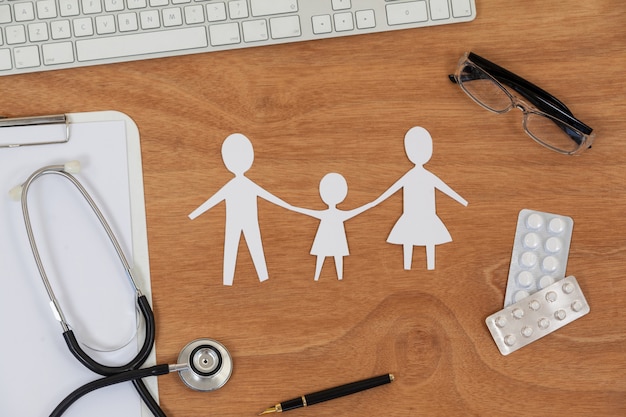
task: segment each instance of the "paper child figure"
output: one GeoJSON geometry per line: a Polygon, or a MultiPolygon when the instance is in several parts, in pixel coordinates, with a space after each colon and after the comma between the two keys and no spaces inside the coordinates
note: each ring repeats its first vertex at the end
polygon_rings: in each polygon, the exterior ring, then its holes
{"type": "Polygon", "coordinates": [[[230,286],[233,282],[238,248],[241,234],[243,234],[260,281],[268,280],[268,273],[262,244],[258,218],[257,198],[259,197],[285,208],[292,208],[289,204],[268,192],[249,179],[243,174],[251,168],[254,158],[254,152],[250,140],[242,134],[236,133],[225,138],[222,147],[222,158],[227,169],[236,176],[188,216],[192,220],[222,201],[226,202],[226,217],[224,251],[223,278],[223,284],[230,286]]]}
{"type": "Polygon", "coordinates": [[[432,271],[435,267],[435,245],[450,242],[452,239],[447,229],[436,213],[435,189],[439,190],[466,207],[468,202],[453,190],[435,175],[422,166],[429,161],[432,155],[432,139],[428,131],[421,127],[413,127],[406,133],[404,141],[406,154],[415,167],[410,170],[398,180],[373,203],[378,204],[402,188],[403,192],[403,213],[394,226],[387,239],[389,243],[403,245],[404,261],[404,270],[411,270],[413,246],[426,246],[427,269],[432,271]]]}
{"type": "Polygon", "coordinates": [[[319,190],[321,198],[329,207],[325,210],[315,210],[293,207],[291,210],[320,219],[318,229],[310,253],[317,256],[314,280],[318,281],[325,258],[329,256],[334,257],[337,276],[340,281],[343,277],[343,257],[349,255],[347,239],[344,226],[344,222],[352,218],[374,205],[370,203],[349,211],[340,210],[335,206],[344,200],[347,195],[348,187],[346,181],[343,176],[337,173],[328,173],[320,181],[319,190]]]}

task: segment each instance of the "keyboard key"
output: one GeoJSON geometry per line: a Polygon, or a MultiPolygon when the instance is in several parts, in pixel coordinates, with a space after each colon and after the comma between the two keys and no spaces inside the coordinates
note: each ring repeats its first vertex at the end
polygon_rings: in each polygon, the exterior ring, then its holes
{"type": "Polygon", "coordinates": [[[105,10],[108,12],[120,11],[124,10],[124,0],[104,0],[105,4],[105,10]]]}
{"type": "MultiPolygon", "coordinates": [[[[152,29],[160,27],[159,10],[148,10],[140,12],[140,17],[141,27],[144,29],[152,29]]],[[[114,27],[113,30],[114,32],[114,27]]]]}
{"type": "Polygon", "coordinates": [[[454,17],[464,17],[471,16],[472,13],[470,0],[452,0],[452,10],[454,17]]]}
{"type": "Polygon", "coordinates": [[[278,14],[289,13],[298,11],[298,5],[297,0],[250,0],[252,15],[256,17],[259,16],[265,16],[278,14]]]}
{"type": "Polygon", "coordinates": [[[263,19],[258,20],[248,21],[242,23],[243,35],[245,42],[250,42],[263,41],[269,39],[268,33],[267,22],[263,19]]]}
{"type": "Polygon", "coordinates": [[[127,0],[127,5],[128,9],[138,9],[147,7],[147,5],[146,0],[127,0]]]}
{"type": "Polygon", "coordinates": [[[434,20],[447,19],[450,17],[449,13],[448,4],[448,0],[430,0],[431,18],[434,20]]]}
{"type": "MultiPolygon", "coordinates": [[[[111,34],[115,32],[115,24],[113,15],[105,15],[96,17],[96,30],[98,34],[111,34]]],[[[156,11],[156,19],[158,23],[158,12],[156,11]]]]}
{"type": "Polygon", "coordinates": [[[29,38],[31,42],[36,42],[45,41],[49,39],[48,33],[48,29],[46,23],[33,23],[28,26],[29,38]]]}
{"type": "Polygon", "coordinates": [[[207,12],[207,19],[209,22],[213,22],[226,20],[227,16],[226,15],[226,9],[224,3],[217,3],[213,4],[207,4],[206,8],[207,12]]]}
{"type": "Polygon", "coordinates": [[[170,8],[166,9],[163,9],[162,13],[163,21],[163,25],[166,27],[178,26],[182,25],[182,12],[180,8],[170,8]]]}
{"type": "Polygon", "coordinates": [[[74,36],[79,37],[89,36],[93,35],[93,26],[91,18],[80,18],[73,21],[74,31],[74,36]]]}
{"type": "Polygon", "coordinates": [[[11,53],[9,49],[0,49],[0,70],[10,70],[12,67],[11,57],[11,53]]]}
{"type": "Polygon", "coordinates": [[[42,49],[43,55],[43,60],[45,65],[56,65],[66,63],[74,62],[73,46],[71,42],[63,42],[61,43],[57,43],[47,44],[43,45],[42,49]]]}
{"type": "Polygon", "coordinates": [[[349,11],[344,13],[338,13],[333,16],[335,24],[335,30],[339,32],[344,31],[349,31],[354,29],[354,25],[352,15],[349,11]]]}
{"type": "Polygon", "coordinates": [[[374,10],[368,9],[370,10],[361,10],[356,12],[356,23],[358,29],[364,29],[373,28],[376,26],[375,15],[374,10]]]}
{"type": "Polygon", "coordinates": [[[23,25],[13,25],[15,26],[10,26],[6,28],[6,43],[10,45],[24,43],[26,42],[26,34],[25,29],[23,25]]]}
{"type": "Polygon", "coordinates": [[[61,16],[66,17],[72,16],[76,16],[80,14],[78,0],[59,0],[59,7],[61,16]]]}
{"type": "Polygon", "coordinates": [[[301,36],[301,30],[299,18],[298,16],[288,16],[284,17],[270,18],[270,26],[272,38],[276,39],[280,39],[301,36]]]}
{"type": "Polygon", "coordinates": [[[332,32],[332,26],[331,19],[330,15],[319,15],[312,17],[312,29],[314,34],[321,34],[328,33],[332,32]]]}
{"type": "Polygon", "coordinates": [[[12,21],[11,9],[9,5],[8,4],[6,5],[0,5],[0,23],[11,23],[12,21]]]}
{"type": "Polygon", "coordinates": [[[37,8],[37,14],[40,19],[48,19],[57,17],[56,3],[52,0],[42,0],[36,2],[37,8]]]}
{"type": "Polygon", "coordinates": [[[76,41],[76,49],[78,61],[90,61],[109,58],[144,55],[162,52],[186,50],[207,47],[208,45],[205,27],[195,26],[190,28],[184,28],[158,32],[149,32],[110,37],[87,39],[76,41]]]}
{"type": "Polygon", "coordinates": [[[34,8],[32,3],[18,3],[14,5],[15,21],[18,22],[30,21],[34,19],[35,15],[34,12],[34,8]]]}
{"type": "Polygon", "coordinates": [[[102,12],[102,8],[100,0],[82,0],[82,8],[84,13],[87,14],[93,14],[100,13],[102,12]]]}
{"type": "Polygon", "coordinates": [[[122,32],[137,31],[138,27],[137,17],[135,13],[125,13],[117,15],[119,31],[122,32]]]}
{"type": "Polygon", "coordinates": [[[71,37],[70,28],[70,22],[67,20],[63,20],[59,21],[55,21],[51,22],[51,32],[52,38],[56,40],[61,39],[66,39],[71,37]]]}
{"type": "Polygon", "coordinates": [[[350,9],[351,7],[351,0],[332,0],[332,6],[333,10],[341,10],[350,9]]]}
{"type": "Polygon", "coordinates": [[[204,17],[203,6],[199,5],[195,5],[191,6],[187,6],[184,8],[185,22],[187,24],[195,24],[204,22],[204,17]]]}
{"type": "Polygon", "coordinates": [[[248,17],[248,13],[247,2],[243,0],[228,1],[229,12],[231,19],[239,19],[248,17]]]}
{"type": "Polygon", "coordinates": [[[219,46],[231,44],[236,44],[241,42],[239,30],[239,25],[236,23],[226,23],[224,24],[218,24],[209,26],[209,34],[211,45],[215,46],[219,46]]]}
{"type": "Polygon", "coordinates": [[[394,25],[414,23],[428,20],[426,2],[424,1],[414,1],[412,2],[390,4],[386,5],[387,19],[389,25],[394,25]]]}
{"type": "Polygon", "coordinates": [[[15,64],[16,68],[25,68],[36,67],[40,65],[39,50],[37,46],[25,46],[23,47],[18,47],[14,48],[14,52],[15,64]]]}

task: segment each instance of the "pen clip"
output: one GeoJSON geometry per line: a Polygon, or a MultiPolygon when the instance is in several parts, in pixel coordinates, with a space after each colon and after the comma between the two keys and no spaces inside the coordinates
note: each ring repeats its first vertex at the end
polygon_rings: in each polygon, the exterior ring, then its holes
{"type": "Polygon", "coordinates": [[[0,129],[10,127],[15,128],[19,128],[21,132],[18,132],[9,139],[0,133],[0,148],[12,148],[24,146],[44,145],[48,144],[65,143],[69,141],[70,135],[69,121],[67,115],[63,114],[59,115],[37,116],[13,118],[0,118],[0,129]],[[33,127],[46,126],[48,125],[64,125],[64,134],[61,134],[60,137],[41,140],[25,134],[25,130],[33,127]]]}

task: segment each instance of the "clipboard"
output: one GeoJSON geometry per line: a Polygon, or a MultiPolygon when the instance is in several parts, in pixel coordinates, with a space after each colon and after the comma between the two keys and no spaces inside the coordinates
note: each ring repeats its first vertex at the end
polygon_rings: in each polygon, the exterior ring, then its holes
{"type": "MultiPolygon", "coordinates": [[[[84,367],[70,353],[62,337],[62,330],[48,306],[49,301],[35,264],[26,234],[20,203],[9,199],[9,190],[25,181],[32,172],[44,166],[79,160],[82,170],[75,175],[88,191],[109,222],[131,265],[140,290],[151,300],[148,248],[139,131],[131,118],[115,110],[17,119],[0,119],[0,335],[0,355],[4,368],[0,375],[0,415],[19,415],[40,416],[49,415],[59,402],[78,387],[100,377],[84,367]]],[[[115,365],[123,363],[136,354],[143,334],[142,323],[135,308],[134,293],[106,235],[85,201],[69,182],[55,175],[44,175],[29,190],[29,210],[37,243],[51,283],[72,328],[88,353],[105,364],[115,365]]],[[[130,382],[92,392],[75,403],[64,413],[65,417],[122,415],[130,417],[151,416],[130,382]]],[[[156,377],[144,380],[156,399],[158,394],[156,377]]],[[[145,366],[157,364],[154,348],[145,366]]]]}

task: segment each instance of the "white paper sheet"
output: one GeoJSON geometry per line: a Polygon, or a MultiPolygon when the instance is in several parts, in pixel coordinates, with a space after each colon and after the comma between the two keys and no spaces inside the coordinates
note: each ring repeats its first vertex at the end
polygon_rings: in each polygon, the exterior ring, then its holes
{"type": "MultiPolygon", "coordinates": [[[[111,225],[129,261],[133,266],[133,246],[129,169],[136,174],[137,167],[129,167],[126,125],[124,120],[71,123],[69,143],[0,149],[0,335],[0,356],[3,366],[0,376],[0,416],[47,416],[65,396],[81,385],[99,377],[82,366],[67,349],[62,334],[62,329],[49,308],[49,301],[34,261],[26,235],[20,203],[9,198],[8,191],[42,166],[77,160],[81,162],[81,170],[76,176],[90,193],[111,225]]],[[[87,350],[96,359],[112,365],[126,363],[137,351],[136,329],[137,325],[134,294],[113,248],[91,209],[70,182],[56,175],[47,175],[34,182],[29,191],[29,207],[38,246],[49,278],[66,316],[78,339],[98,348],[108,350],[126,345],[122,349],[106,353],[87,350]]],[[[88,394],[70,407],[65,416],[69,417],[142,416],[142,404],[131,383],[124,383],[88,394]]],[[[46,131],[54,136],[58,126],[50,126],[46,131]]],[[[12,128],[3,128],[1,135],[9,134],[12,128]]],[[[148,278],[144,276],[140,284],[145,284],[148,278]]]]}

